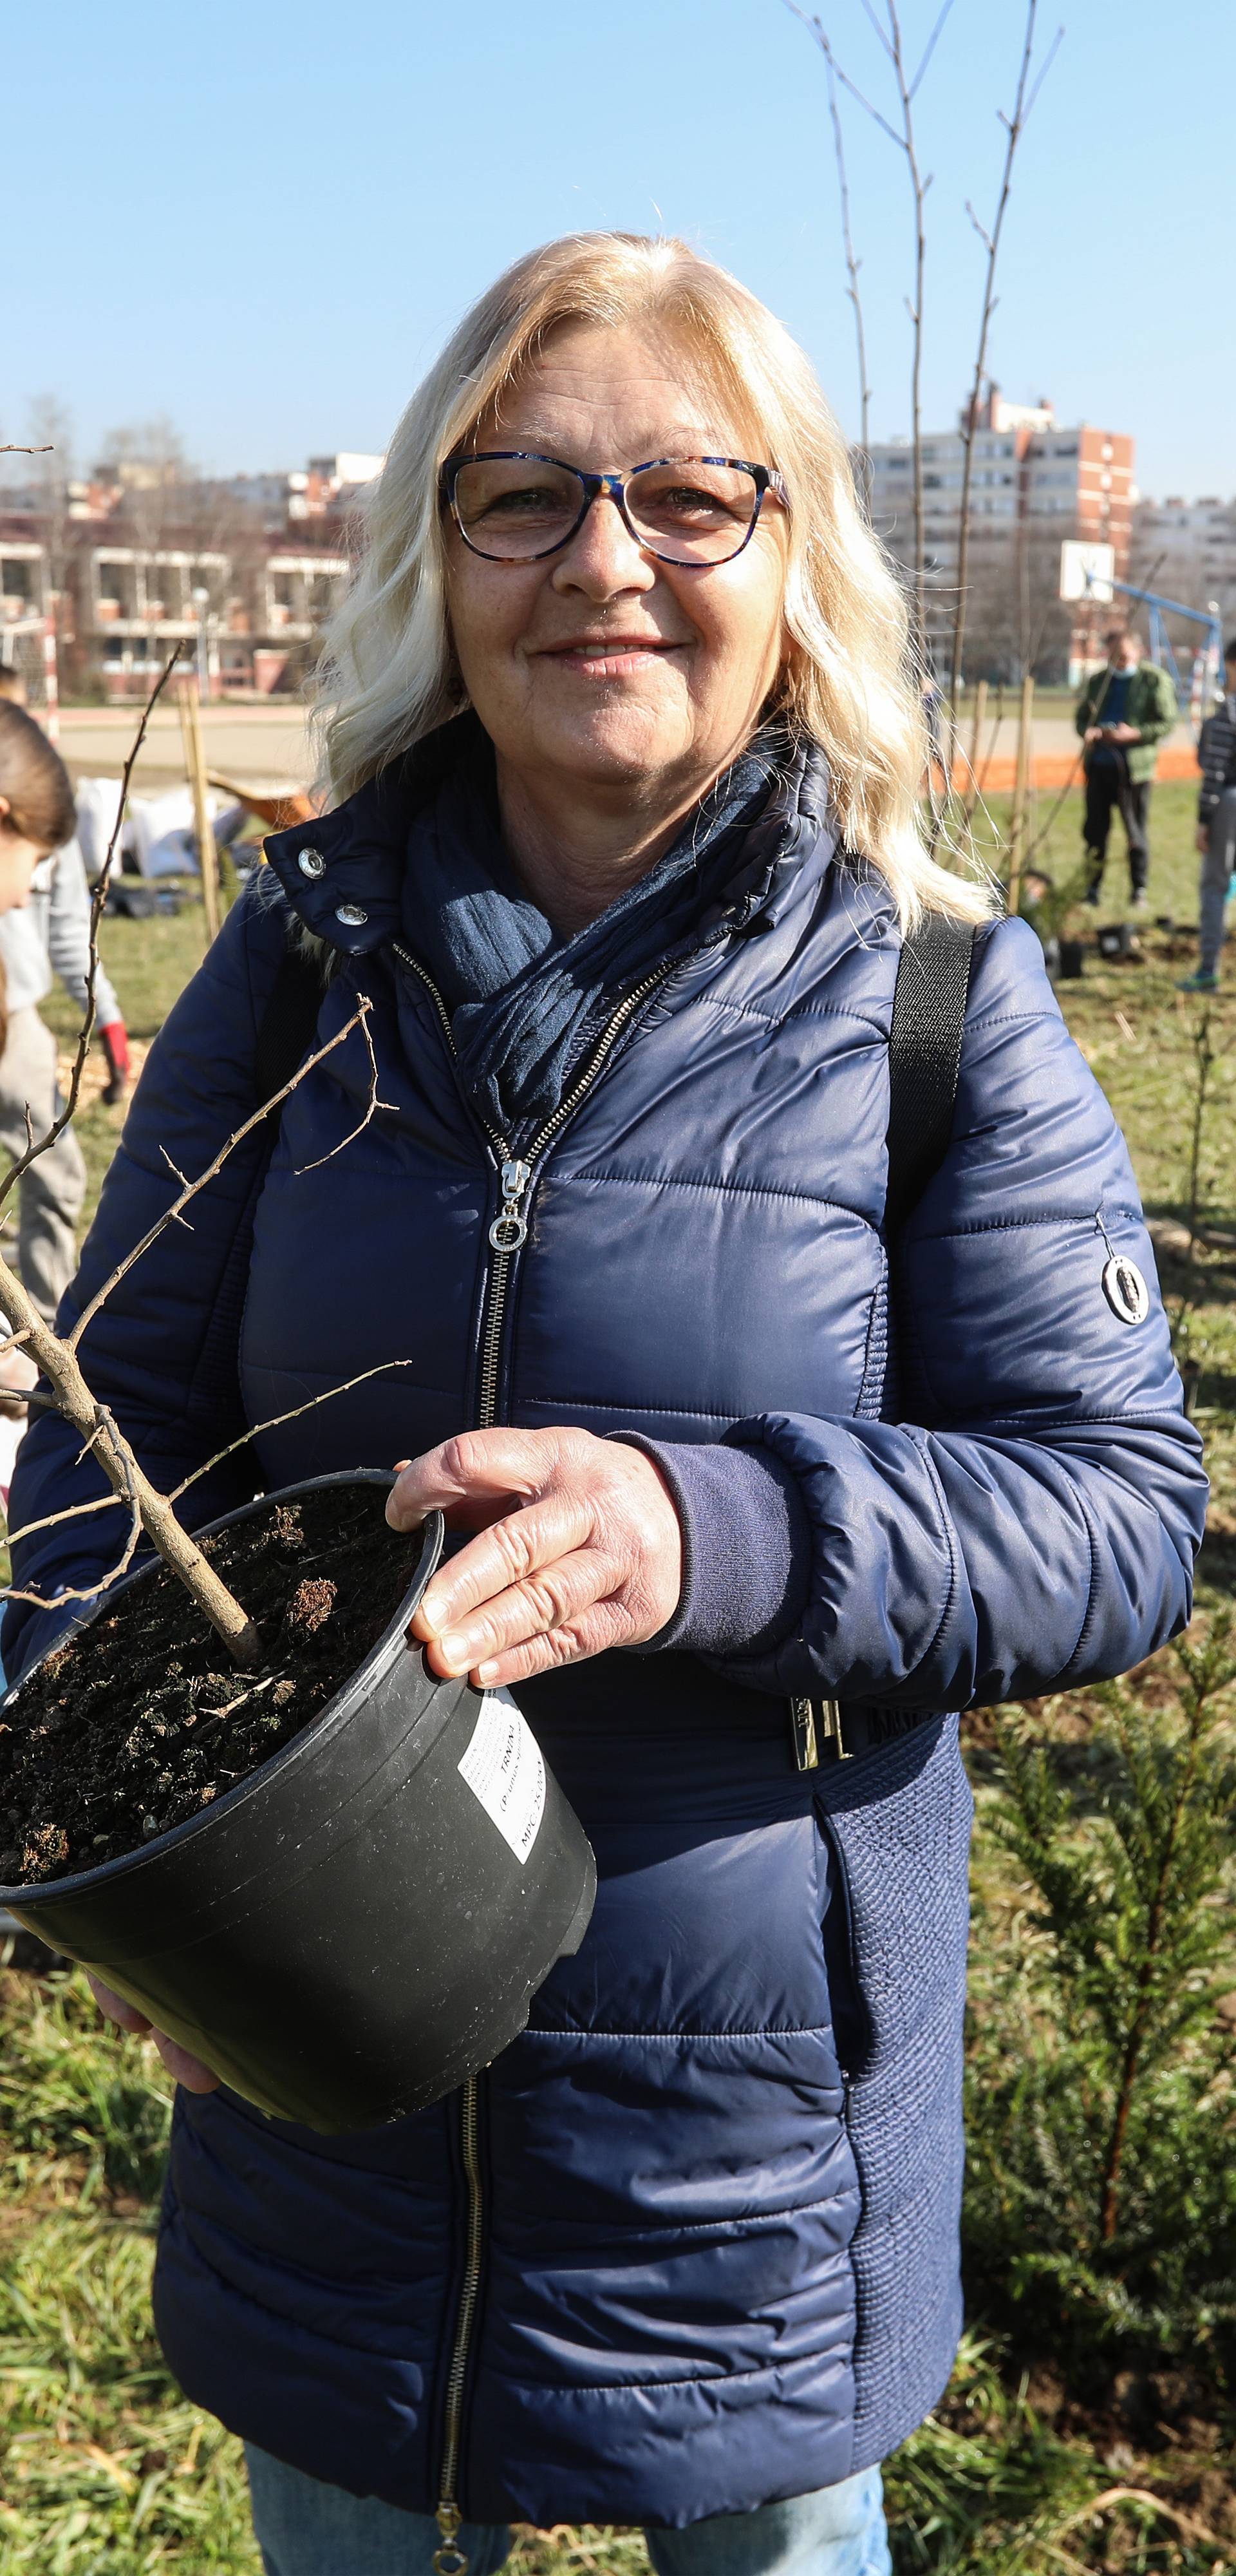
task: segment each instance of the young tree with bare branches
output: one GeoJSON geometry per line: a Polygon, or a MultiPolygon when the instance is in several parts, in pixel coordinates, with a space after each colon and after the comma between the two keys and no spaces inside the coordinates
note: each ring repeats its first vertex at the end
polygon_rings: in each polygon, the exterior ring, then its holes
{"type": "MultiPolygon", "coordinates": [[[[190,1180],[164,1154],[179,1189],[138,1242],[117,1263],[65,1333],[55,1331],[38,1311],[16,1271],[0,1256],[0,1311],[10,1327],[9,1351],[27,1353],[51,1390],[40,1401],[73,1425],[129,1515],[129,1530],[111,1571],[85,1588],[60,1591],[53,1605],[37,1593],[10,1586],[9,1595],[48,1608],[94,1598],[128,1571],[143,1536],[173,1572],[240,1665],[252,1664],[262,1653],[260,1633],[178,1520],[175,1507],[186,1485],[168,1496],[151,1481],[107,1405],[96,1399],[82,1370],[79,1353],[83,1336],[112,1293],[171,1224],[190,1225],[186,1211],[237,1148],[250,1138],[314,1068],[359,1031],[371,1072],[368,1101],[358,1125],[336,1150],[342,1150],[368,1123],[378,1105],[376,1063],[367,1024],[369,1003],[365,1000],[330,1040],[307,1056],[289,1081],[238,1124],[203,1170],[190,1180]]],[[[0,1208],[17,1187],[23,1175],[69,1128],[79,1107],[83,1074],[94,1025],[100,928],[132,775],[153,710],[179,658],[175,648],[148,697],[125,765],[114,830],[92,898],[86,1004],[64,1105],[46,1133],[36,1137],[28,1115],[29,1142],[0,1181],[0,1208]]],[[[256,1426],[208,1462],[211,1467],[272,1424],[256,1426]]],[[[108,1507],[107,1497],[75,1505],[64,1517],[72,1518],[108,1507]]],[[[31,1526],[10,1532],[12,1540],[31,1535],[31,1526]]]]}
{"type": "MultiPolygon", "coordinates": [[[[885,116],[840,64],[823,22],[787,0],[793,14],[805,24],[825,57],[831,79],[838,80],[904,157],[913,208],[913,288],[906,301],[913,332],[910,382],[914,554],[912,640],[917,663],[925,664],[927,624],[921,396],[926,282],[926,200],[934,175],[922,171],[915,117],[916,100],[954,1],[944,0],[915,69],[910,69],[898,0],[886,0],[880,13],[872,0],[863,0],[864,10],[886,58],[891,73],[896,102],[896,122],[885,116]]],[[[850,243],[847,193],[845,223],[851,296],[858,314],[855,264],[850,243]]],[[[866,395],[864,351],[859,361],[866,395]]],[[[834,131],[840,151],[839,131],[834,113],[834,131]]]]}

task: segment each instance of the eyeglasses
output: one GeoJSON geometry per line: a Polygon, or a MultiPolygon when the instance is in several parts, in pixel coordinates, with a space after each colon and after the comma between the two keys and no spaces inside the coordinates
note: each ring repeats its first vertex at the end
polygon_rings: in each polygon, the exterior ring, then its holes
{"type": "Polygon", "coordinates": [[[454,458],[442,469],[441,492],[467,547],[487,560],[526,563],[549,557],[571,542],[597,498],[611,499],[635,542],[664,562],[691,568],[733,560],[750,542],[767,492],[787,507],[784,479],[776,470],[740,459],[709,456],[651,460],[624,473],[592,474],[541,454],[500,450],[454,458]]]}

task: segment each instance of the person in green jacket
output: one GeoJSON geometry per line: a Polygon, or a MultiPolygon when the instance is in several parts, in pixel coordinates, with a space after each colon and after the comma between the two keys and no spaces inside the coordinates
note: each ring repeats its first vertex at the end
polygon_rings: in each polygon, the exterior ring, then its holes
{"type": "Polygon", "coordinates": [[[1086,799],[1083,833],[1089,873],[1086,902],[1099,905],[1113,808],[1119,808],[1126,834],[1133,910],[1146,909],[1149,867],[1148,812],[1159,742],[1176,722],[1180,710],[1169,675],[1142,656],[1142,640],[1133,628],[1115,628],[1107,638],[1108,663],[1086,683],[1076,710],[1076,727],[1083,740],[1086,799]]]}

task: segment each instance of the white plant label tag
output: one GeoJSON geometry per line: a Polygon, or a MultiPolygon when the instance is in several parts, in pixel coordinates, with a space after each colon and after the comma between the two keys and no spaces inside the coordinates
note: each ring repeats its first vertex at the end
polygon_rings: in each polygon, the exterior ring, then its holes
{"type": "Polygon", "coordinates": [[[546,1770],[539,1746],[508,1691],[485,1692],[469,1746],[457,1766],[460,1774],[504,1837],[522,1867],[533,1848],[542,1819],[546,1797],[546,1770]]]}

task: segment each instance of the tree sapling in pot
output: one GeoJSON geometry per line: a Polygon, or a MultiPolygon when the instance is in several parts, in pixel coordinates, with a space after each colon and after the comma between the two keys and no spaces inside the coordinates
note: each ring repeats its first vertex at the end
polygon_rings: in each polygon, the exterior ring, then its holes
{"type": "MultiPolygon", "coordinates": [[[[189,1483],[161,1493],[80,1367],[81,1337],[115,1285],[314,1066],[359,1031],[373,1077],[359,1134],[380,1105],[367,1002],[236,1130],[204,1172],[187,1181],[62,1337],[43,1320],[13,1270],[0,1258],[0,1311],[47,1381],[40,1398],[79,1432],[112,1490],[75,1511],[127,1511],[128,1534],[103,1582],[38,1605],[78,1613],[78,1625],[27,1673],[0,1711],[0,1899],[43,1941],[94,1969],[110,1988],[260,2108],[329,2132],[372,2126],[439,2099],[516,2037],[548,1969],[583,1936],[596,1886],[592,1851],[512,1699],[431,1674],[408,1628],[442,1550],[441,1515],[411,1534],[389,1528],[382,1508],[394,1476],[367,1465],[259,1497],[193,1537],[176,1515],[189,1483]],[[154,1560],[133,1565],[144,1539],[154,1560]]],[[[0,1199],[75,1113],[92,1023],[98,933],[124,798],[94,899],[87,1008],[64,1112],[0,1183],[0,1199]]],[[[196,1472],[203,1474],[273,1424],[256,1424],[196,1472]]],[[[128,777],[170,661],[146,708],[124,777],[128,777]]],[[[354,1377],[295,1411],[361,1383],[354,1377]]],[[[362,1375],[408,1365],[396,1356],[362,1375]]]]}

